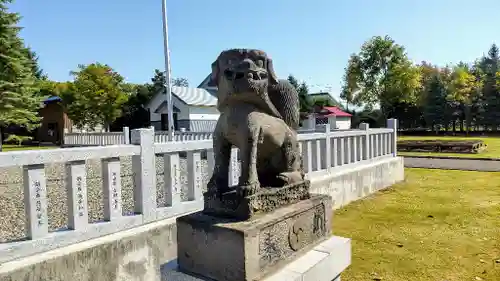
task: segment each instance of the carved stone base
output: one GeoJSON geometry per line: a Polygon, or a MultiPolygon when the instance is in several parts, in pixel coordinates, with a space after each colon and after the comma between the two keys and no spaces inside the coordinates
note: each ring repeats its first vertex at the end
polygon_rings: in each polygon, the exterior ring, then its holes
{"type": "Polygon", "coordinates": [[[200,212],[177,218],[178,265],[181,271],[221,281],[253,281],[258,280],[281,268],[292,260],[300,256],[322,241],[330,237],[332,206],[332,199],[326,195],[311,195],[311,198],[278,209],[272,212],[254,216],[252,219],[245,221],[211,216],[200,212]]]}
{"type": "Polygon", "coordinates": [[[242,198],[237,192],[236,187],[233,187],[228,191],[219,196],[217,193],[209,191],[204,193],[204,208],[203,212],[206,214],[246,220],[257,214],[270,212],[280,207],[295,203],[310,198],[309,190],[310,186],[310,181],[306,180],[305,181],[279,188],[261,188],[258,193],[242,198]]]}

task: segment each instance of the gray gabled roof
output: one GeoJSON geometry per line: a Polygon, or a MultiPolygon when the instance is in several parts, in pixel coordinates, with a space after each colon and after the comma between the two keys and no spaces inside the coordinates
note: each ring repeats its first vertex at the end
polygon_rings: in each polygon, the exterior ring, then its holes
{"type": "Polygon", "coordinates": [[[198,88],[217,88],[217,87],[214,83],[211,78],[211,74],[209,74],[198,86],[198,88]]]}
{"type": "MultiPolygon", "coordinates": [[[[168,109],[168,105],[166,101],[163,101],[154,112],[156,113],[160,113],[164,111],[167,111],[168,109]]],[[[177,108],[178,107],[173,106],[173,112],[177,113],[181,111],[177,108]]]]}
{"type": "Polygon", "coordinates": [[[185,103],[189,105],[200,106],[216,106],[217,102],[216,93],[207,89],[186,87],[172,86],[172,93],[185,103]]]}

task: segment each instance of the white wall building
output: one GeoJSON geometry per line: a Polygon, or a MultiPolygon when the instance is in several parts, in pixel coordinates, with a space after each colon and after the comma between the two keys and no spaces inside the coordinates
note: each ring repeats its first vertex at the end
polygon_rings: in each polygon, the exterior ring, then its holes
{"type": "Polygon", "coordinates": [[[342,130],[351,129],[351,123],[352,115],[348,113],[343,111],[339,108],[335,106],[330,107],[326,106],[320,109],[315,116],[316,121],[316,125],[329,123],[328,119],[334,117],[335,117],[335,128],[330,129],[337,129],[342,130]]]}
{"type": "MultiPolygon", "coordinates": [[[[206,132],[212,132],[214,129],[220,114],[216,108],[217,100],[216,96],[217,88],[210,84],[209,75],[197,88],[172,86],[171,90],[172,94],[174,127],[176,131],[183,129],[187,131],[206,132]]],[[[150,112],[150,117],[151,125],[155,127],[155,130],[167,130],[168,126],[168,119],[167,114],[168,108],[166,100],[166,95],[162,93],[157,93],[151,100],[146,107],[150,112]]]]}

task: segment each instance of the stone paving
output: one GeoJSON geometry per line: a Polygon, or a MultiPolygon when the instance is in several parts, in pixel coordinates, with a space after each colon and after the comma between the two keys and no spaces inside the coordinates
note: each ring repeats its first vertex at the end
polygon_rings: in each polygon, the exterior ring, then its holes
{"type": "Polygon", "coordinates": [[[408,168],[424,168],[441,169],[460,170],[475,171],[500,172],[500,159],[498,160],[473,159],[469,158],[465,159],[453,158],[449,159],[441,158],[434,158],[414,157],[404,156],[404,166],[408,168]]]}

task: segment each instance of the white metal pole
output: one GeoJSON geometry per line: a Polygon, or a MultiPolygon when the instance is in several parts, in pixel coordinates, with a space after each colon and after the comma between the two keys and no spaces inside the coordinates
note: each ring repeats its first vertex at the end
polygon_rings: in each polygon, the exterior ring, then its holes
{"type": "Polygon", "coordinates": [[[168,119],[168,134],[169,142],[173,140],[174,131],[173,114],[173,109],[171,87],[171,78],[170,57],[170,53],[168,45],[168,34],[167,15],[166,0],[162,0],[162,10],[163,26],[164,48],[165,69],[166,85],[166,91],[165,93],[167,97],[167,103],[168,113],[167,111],[168,119]]]}

